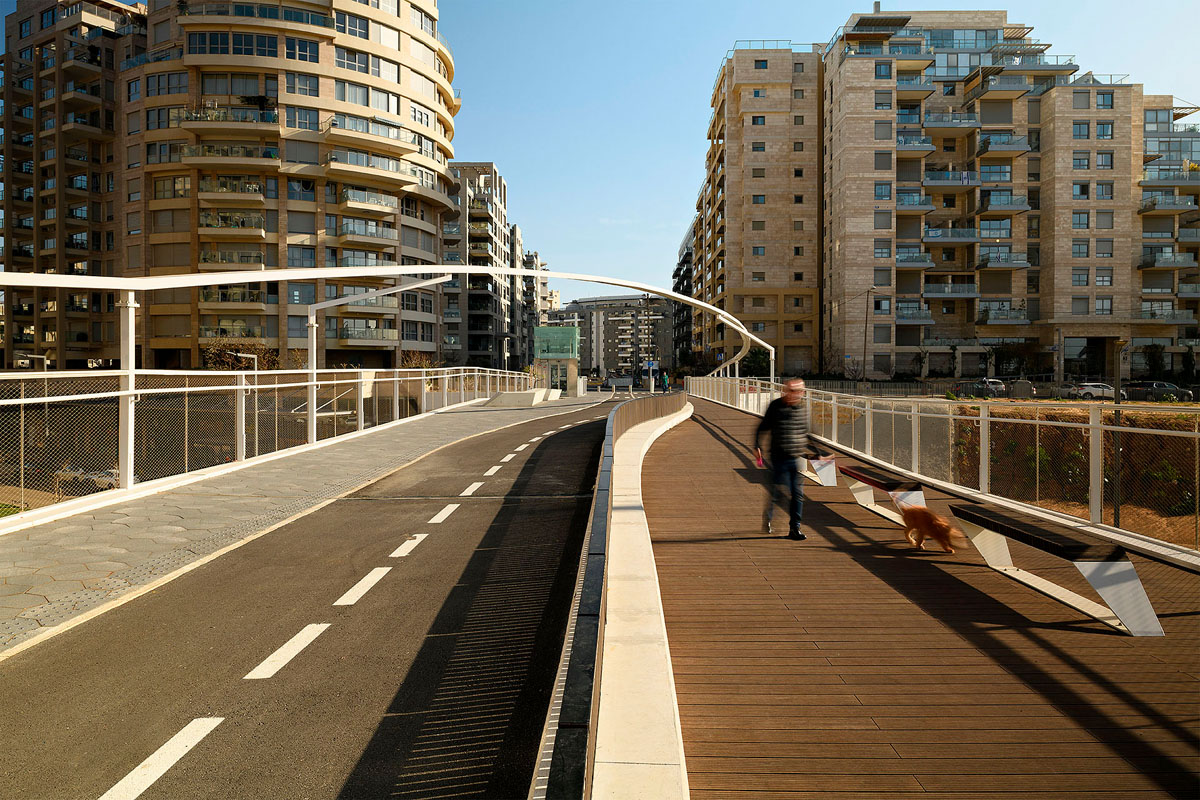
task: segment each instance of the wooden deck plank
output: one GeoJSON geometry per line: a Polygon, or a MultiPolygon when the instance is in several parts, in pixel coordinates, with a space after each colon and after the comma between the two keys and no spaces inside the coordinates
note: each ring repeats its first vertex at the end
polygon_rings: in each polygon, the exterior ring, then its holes
{"type": "MultiPolygon", "coordinates": [[[[1136,566],[1168,634],[1161,638],[1128,638],[992,571],[969,549],[952,554],[913,551],[896,527],[856,505],[845,489],[806,486],[805,543],[764,536],[759,528],[765,489],[747,451],[756,419],[704,401],[695,401],[695,417],[664,435],[645,458],[643,492],[660,580],[693,797],[870,798],[1016,799],[1167,798],[1200,785],[1200,669],[1200,578],[1135,556],[1136,566]]],[[[1073,566],[1015,544],[1014,560],[1089,597],[1094,595],[1073,566]]],[[[944,510],[945,498],[927,491],[932,508],[944,510]]]]}

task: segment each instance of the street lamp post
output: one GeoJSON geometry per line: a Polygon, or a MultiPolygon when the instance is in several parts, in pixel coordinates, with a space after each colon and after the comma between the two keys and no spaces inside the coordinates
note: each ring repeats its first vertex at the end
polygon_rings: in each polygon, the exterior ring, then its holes
{"type": "Polygon", "coordinates": [[[879,287],[873,286],[865,291],[866,298],[864,310],[864,337],[862,353],[861,376],[861,380],[865,383],[867,375],[866,361],[868,336],[871,306],[871,293],[877,291],[879,287]]]}

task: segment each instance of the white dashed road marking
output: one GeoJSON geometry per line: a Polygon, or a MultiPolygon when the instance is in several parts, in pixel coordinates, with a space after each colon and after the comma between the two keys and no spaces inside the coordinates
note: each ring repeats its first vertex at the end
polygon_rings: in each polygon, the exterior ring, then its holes
{"type": "Polygon", "coordinates": [[[523,444],[515,448],[515,451],[519,452],[525,450],[528,446],[528,444],[523,444]]]}
{"type": "Polygon", "coordinates": [[[486,476],[492,476],[501,469],[501,465],[496,465],[487,470],[484,474],[486,476]]]}
{"type": "Polygon", "coordinates": [[[390,571],[392,567],[380,567],[373,569],[332,605],[339,606],[353,605],[363,596],[390,571]]]}
{"type": "Polygon", "coordinates": [[[515,453],[511,453],[503,457],[500,461],[506,463],[510,461],[515,457],[515,453]]]}
{"type": "Polygon", "coordinates": [[[537,436],[529,440],[530,443],[539,441],[544,437],[540,436],[537,436]]]}
{"type": "Polygon", "coordinates": [[[308,625],[272,654],[258,666],[244,677],[244,679],[264,679],[272,677],[277,672],[329,627],[328,623],[308,625]]]}
{"type": "Polygon", "coordinates": [[[448,504],[432,518],[429,520],[429,524],[438,524],[442,522],[452,514],[459,506],[459,504],[448,504]]]}
{"type": "Polygon", "coordinates": [[[459,496],[469,496],[473,494],[476,490],[483,486],[483,482],[474,482],[461,492],[459,496]]]}
{"type": "Polygon", "coordinates": [[[554,430],[552,430],[546,432],[541,435],[544,437],[549,436],[554,434],[558,431],[554,430]]]}
{"type": "Polygon", "coordinates": [[[397,558],[404,557],[410,554],[422,540],[428,536],[428,534],[416,534],[413,538],[405,542],[389,555],[392,558],[397,558]]]}
{"type": "Polygon", "coordinates": [[[136,799],[225,719],[218,717],[194,719],[125,777],[102,796],[99,800],[132,800],[136,799]]]}

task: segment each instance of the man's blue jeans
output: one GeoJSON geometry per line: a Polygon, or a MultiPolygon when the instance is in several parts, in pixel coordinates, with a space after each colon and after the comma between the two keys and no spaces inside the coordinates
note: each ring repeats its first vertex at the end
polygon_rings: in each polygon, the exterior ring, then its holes
{"type": "Polygon", "coordinates": [[[767,520],[771,520],[781,484],[790,487],[791,496],[789,510],[789,532],[800,532],[803,506],[803,479],[800,473],[798,458],[780,457],[771,460],[771,484],[765,513],[767,520]]]}

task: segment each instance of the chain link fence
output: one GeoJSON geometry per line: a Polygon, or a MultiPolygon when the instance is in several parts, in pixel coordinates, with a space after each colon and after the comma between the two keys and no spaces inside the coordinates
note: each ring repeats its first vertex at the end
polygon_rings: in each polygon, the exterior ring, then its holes
{"type": "MultiPolygon", "coordinates": [[[[807,396],[813,433],[851,450],[925,477],[1079,518],[1092,523],[1105,524],[1174,544],[1200,550],[1200,412],[1191,407],[1006,401],[967,402],[950,400],[874,398],[809,389],[807,396]]],[[[688,379],[687,393],[760,414],[783,386],[752,379],[706,377],[688,379]]]]}
{"type": "Polygon", "coordinates": [[[122,404],[132,402],[133,426],[130,447],[134,482],[146,482],[307,445],[310,417],[315,418],[316,442],[507,391],[530,389],[533,378],[527,373],[467,368],[427,370],[319,370],[316,375],[316,403],[309,409],[312,373],[305,371],[214,372],[137,370],[131,392],[121,389],[127,374],[116,371],[20,373],[0,374],[0,518],[121,486],[122,404]]]}

